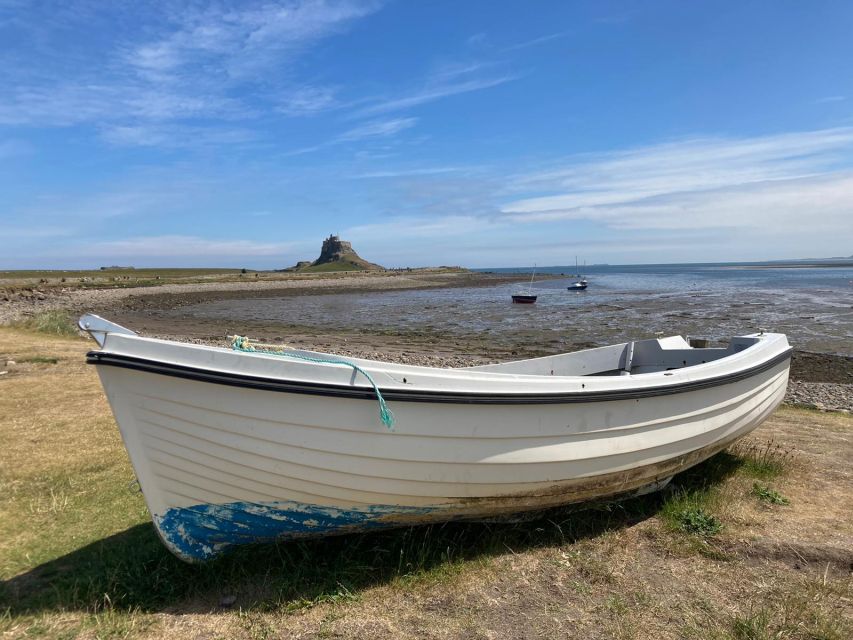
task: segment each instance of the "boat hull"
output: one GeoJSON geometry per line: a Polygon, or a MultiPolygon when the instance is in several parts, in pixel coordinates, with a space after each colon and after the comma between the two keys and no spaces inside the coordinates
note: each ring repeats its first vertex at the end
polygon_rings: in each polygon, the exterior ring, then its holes
{"type": "Polygon", "coordinates": [[[397,418],[397,432],[389,432],[378,424],[374,399],[246,387],[226,378],[214,383],[184,375],[101,363],[97,367],[158,532],[169,550],[188,562],[206,560],[237,544],[465,519],[492,518],[659,487],[674,474],[700,462],[757,427],[784,398],[790,359],[777,357],[769,365],[711,387],[646,397],[602,398],[587,402],[561,401],[539,404],[508,400],[501,403],[406,399],[388,400],[397,418]]]}
{"type": "Polygon", "coordinates": [[[537,299],[537,295],[512,295],[512,302],[516,304],[531,304],[535,303],[537,299]]]}

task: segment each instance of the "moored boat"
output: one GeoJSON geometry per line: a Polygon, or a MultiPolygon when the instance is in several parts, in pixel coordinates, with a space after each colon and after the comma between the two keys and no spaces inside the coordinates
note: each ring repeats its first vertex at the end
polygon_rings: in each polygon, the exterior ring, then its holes
{"type": "Polygon", "coordinates": [[[539,510],[595,498],[624,495],[661,488],[676,473],[702,461],[757,427],[783,401],[792,351],[783,334],[761,333],[732,338],[726,348],[692,348],[681,336],[637,341],[536,359],[457,369],[441,369],[350,358],[299,350],[264,352],[235,341],[238,350],[147,338],[95,316],[84,316],[79,323],[101,346],[86,357],[97,368],[158,533],[169,550],[185,561],[208,560],[236,544],[461,519],[481,519],[539,510]],[[386,403],[396,418],[392,431],[379,419],[386,403]]]}
{"type": "Polygon", "coordinates": [[[534,304],[536,301],[538,296],[534,294],[532,288],[536,267],[534,267],[527,293],[521,293],[511,294],[512,302],[516,304],[534,304]]]}
{"type": "MultiPolygon", "coordinates": [[[[566,288],[571,291],[583,291],[587,289],[588,283],[585,277],[581,275],[578,266],[578,261],[576,255],[576,277],[579,279],[570,285],[566,288]]],[[[585,266],[586,264],[585,260],[584,262],[585,266]]]]}

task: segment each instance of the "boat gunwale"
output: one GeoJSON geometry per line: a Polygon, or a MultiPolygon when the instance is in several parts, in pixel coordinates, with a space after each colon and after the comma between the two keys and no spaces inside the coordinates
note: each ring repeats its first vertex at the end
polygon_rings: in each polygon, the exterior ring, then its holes
{"type": "MultiPolygon", "coordinates": [[[[392,387],[380,388],[386,400],[413,402],[457,404],[512,405],[563,404],[641,399],[695,391],[735,383],[766,371],[791,358],[793,347],[789,348],[753,366],[728,373],[695,380],[689,380],[631,389],[610,389],[591,391],[578,391],[497,393],[493,392],[397,389],[392,387]]],[[[87,364],[111,366],[201,382],[259,390],[356,399],[375,400],[376,396],[372,387],[286,379],[217,370],[104,351],[90,351],[86,357],[87,364]]]]}

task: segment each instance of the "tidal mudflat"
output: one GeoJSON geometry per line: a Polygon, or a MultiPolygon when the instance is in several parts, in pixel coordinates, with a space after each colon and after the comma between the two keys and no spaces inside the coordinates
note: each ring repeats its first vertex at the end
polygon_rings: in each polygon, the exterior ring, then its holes
{"type": "Polygon", "coordinates": [[[535,305],[512,305],[509,295],[528,286],[517,274],[489,274],[471,284],[456,278],[454,287],[440,286],[328,292],[320,287],[235,294],[210,292],[142,297],[105,310],[111,318],[150,335],[225,345],[225,335],[238,333],[262,340],[345,355],[402,361],[432,366],[465,366],[509,359],[539,356],[642,338],[676,334],[707,338],[717,344],[730,336],[762,330],[784,332],[795,349],[792,377],[797,383],[795,401],[820,407],[853,409],[853,396],[845,385],[853,384],[853,289],[846,279],[853,271],[848,269],[792,269],[781,274],[751,269],[687,273],[610,272],[591,275],[591,287],[583,293],[565,289],[574,279],[550,272],[532,286],[539,299],[535,305]],[[487,279],[515,275],[515,283],[487,279]]]}

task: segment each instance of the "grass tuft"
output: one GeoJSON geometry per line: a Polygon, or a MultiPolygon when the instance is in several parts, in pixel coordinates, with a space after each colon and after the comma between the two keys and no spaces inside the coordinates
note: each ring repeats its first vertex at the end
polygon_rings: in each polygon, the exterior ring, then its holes
{"type": "MultiPolygon", "coordinates": [[[[138,634],[142,634],[155,623],[155,619],[144,615],[137,609],[126,610],[112,608],[107,597],[102,609],[85,617],[79,629],[81,631],[89,630],[95,638],[104,640],[116,638],[125,639],[138,634]]],[[[77,629],[72,630],[75,637],[77,629]]]]}
{"type": "Polygon", "coordinates": [[[55,310],[56,311],[48,311],[39,313],[17,324],[22,328],[27,329],[41,333],[63,336],[72,336],[77,335],[77,330],[75,322],[67,312],[55,310]]]}
{"type": "Polygon", "coordinates": [[[660,516],[664,523],[670,530],[688,534],[702,538],[712,537],[721,532],[723,528],[722,522],[715,514],[725,501],[720,489],[723,480],[733,475],[741,468],[742,462],[738,457],[724,451],[695,467],[688,470],[674,479],[660,509],[660,516]]]}
{"type": "Polygon", "coordinates": [[[731,618],[731,627],[732,637],[737,640],[770,640],[775,637],[770,628],[771,616],[768,610],[763,608],[756,612],[751,611],[744,615],[736,615],[731,618]]]}
{"type": "Polygon", "coordinates": [[[845,605],[851,594],[851,586],[847,580],[829,580],[825,577],[808,576],[784,587],[777,586],[764,595],[763,601],[751,601],[747,611],[729,615],[721,629],[722,633],[714,636],[739,640],[812,639],[829,640],[846,640],[852,637],[853,627],[845,605]]]}
{"type": "Polygon", "coordinates": [[[795,453],[792,448],[786,447],[772,439],[763,444],[749,441],[740,441],[728,450],[741,461],[742,471],[748,476],[760,479],[772,479],[784,474],[789,470],[795,458],[795,453]]]}
{"type": "Polygon", "coordinates": [[[769,487],[757,482],[753,484],[752,494],[760,500],[771,504],[782,505],[786,505],[790,504],[790,500],[769,487]]]}
{"type": "Polygon", "coordinates": [[[59,361],[59,359],[54,357],[41,356],[25,357],[17,361],[22,364],[26,363],[33,364],[57,364],[59,361]]]}
{"type": "Polygon", "coordinates": [[[680,529],[688,533],[706,537],[714,536],[722,530],[722,524],[714,515],[707,512],[703,508],[688,507],[676,512],[674,515],[680,529]]]}

